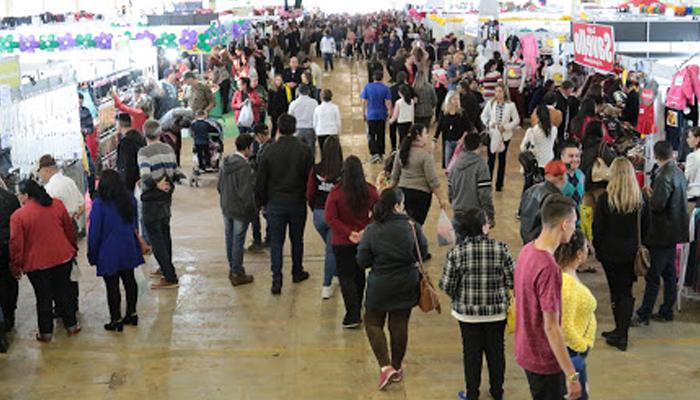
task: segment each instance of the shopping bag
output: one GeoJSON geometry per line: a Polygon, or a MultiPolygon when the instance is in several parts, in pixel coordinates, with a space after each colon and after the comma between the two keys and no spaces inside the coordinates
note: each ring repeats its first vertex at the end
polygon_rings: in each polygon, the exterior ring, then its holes
{"type": "Polygon", "coordinates": [[[593,218],[593,208],[585,205],[581,205],[580,217],[581,221],[581,228],[586,237],[589,242],[591,242],[593,238],[592,226],[593,218]]]}
{"type": "Polygon", "coordinates": [[[438,245],[443,246],[454,245],[456,240],[455,237],[455,232],[452,224],[447,214],[444,210],[441,210],[438,222],[437,229],[437,235],[438,245]]]}
{"type": "Polygon", "coordinates": [[[515,329],[515,299],[512,295],[512,291],[511,291],[509,296],[511,300],[510,299],[509,306],[507,312],[506,328],[506,332],[510,334],[510,333],[514,333],[515,329]]]}
{"type": "Polygon", "coordinates": [[[251,103],[248,100],[242,107],[239,114],[237,125],[241,127],[248,128],[252,127],[254,121],[254,117],[251,103]]]}
{"type": "Polygon", "coordinates": [[[451,158],[448,163],[446,171],[449,174],[461,153],[463,152],[463,146],[461,141],[459,141],[455,149],[451,158]]]}
{"type": "Polygon", "coordinates": [[[491,129],[489,133],[490,139],[489,149],[492,154],[501,153],[505,151],[505,144],[501,132],[497,129],[491,129]]]}

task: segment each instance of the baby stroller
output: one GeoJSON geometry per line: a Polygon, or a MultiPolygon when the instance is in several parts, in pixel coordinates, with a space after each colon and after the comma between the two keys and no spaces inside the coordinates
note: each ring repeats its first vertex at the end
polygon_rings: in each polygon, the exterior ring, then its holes
{"type": "Polygon", "coordinates": [[[193,147],[193,167],[190,182],[190,187],[199,187],[200,176],[207,175],[214,175],[218,173],[224,149],[223,138],[223,127],[217,120],[211,119],[205,120],[216,129],[216,133],[210,133],[209,142],[209,150],[208,154],[210,158],[209,161],[210,168],[203,170],[199,169],[199,152],[193,147]]]}

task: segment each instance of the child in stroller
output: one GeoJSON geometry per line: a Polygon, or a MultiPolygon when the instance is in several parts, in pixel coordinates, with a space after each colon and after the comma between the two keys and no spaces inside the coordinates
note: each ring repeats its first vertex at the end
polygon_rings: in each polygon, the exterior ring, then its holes
{"type": "Polygon", "coordinates": [[[193,156],[194,163],[193,168],[193,180],[203,173],[218,172],[220,160],[223,153],[222,126],[216,121],[207,119],[207,113],[203,110],[199,110],[195,115],[195,121],[193,121],[190,127],[194,141],[193,156]]]}

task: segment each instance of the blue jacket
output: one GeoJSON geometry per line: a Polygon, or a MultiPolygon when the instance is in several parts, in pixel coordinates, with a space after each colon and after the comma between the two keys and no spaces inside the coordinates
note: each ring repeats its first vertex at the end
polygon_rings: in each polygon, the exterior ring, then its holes
{"type": "Polygon", "coordinates": [[[133,221],[129,223],[125,222],[113,202],[105,202],[97,197],[92,204],[92,209],[90,215],[90,223],[88,239],[88,250],[87,255],[90,264],[97,266],[97,276],[113,276],[126,269],[133,269],[145,263],[140,246],[135,234],[136,228],[136,201],[132,198],[134,213],[133,221]]]}

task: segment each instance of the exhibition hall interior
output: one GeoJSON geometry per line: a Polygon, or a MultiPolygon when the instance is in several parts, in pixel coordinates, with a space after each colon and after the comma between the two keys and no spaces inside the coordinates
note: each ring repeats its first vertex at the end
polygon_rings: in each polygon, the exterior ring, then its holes
{"type": "Polygon", "coordinates": [[[147,399],[442,400],[513,399],[694,400],[700,388],[700,197],[700,0],[0,0],[0,399],[147,399]]]}

